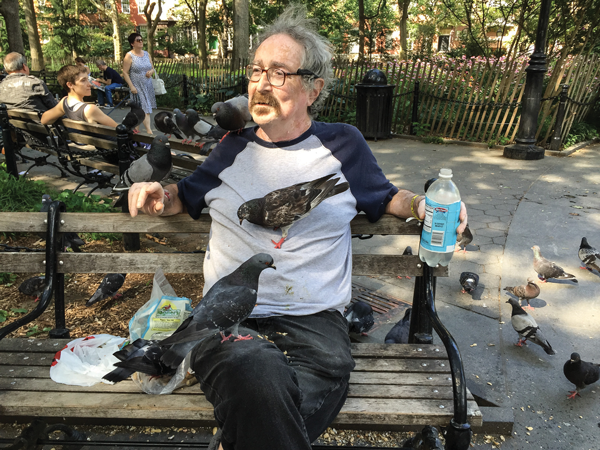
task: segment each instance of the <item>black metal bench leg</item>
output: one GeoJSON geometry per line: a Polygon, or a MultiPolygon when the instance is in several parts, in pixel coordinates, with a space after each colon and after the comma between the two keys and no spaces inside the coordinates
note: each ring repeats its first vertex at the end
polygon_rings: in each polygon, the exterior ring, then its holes
{"type": "Polygon", "coordinates": [[[415,285],[413,297],[412,308],[409,332],[409,343],[418,344],[433,344],[432,329],[432,325],[427,310],[425,292],[425,279],[422,275],[415,278],[415,285]]]}
{"type": "Polygon", "coordinates": [[[433,269],[424,263],[424,271],[423,273],[426,303],[427,310],[433,326],[446,348],[450,364],[454,398],[454,415],[450,422],[449,426],[444,429],[446,444],[446,450],[465,450],[469,449],[472,434],[470,426],[467,420],[467,396],[466,381],[460,352],[455,340],[440,320],[437,314],[435,306],[435,278],[433,275],[433,269]]]}

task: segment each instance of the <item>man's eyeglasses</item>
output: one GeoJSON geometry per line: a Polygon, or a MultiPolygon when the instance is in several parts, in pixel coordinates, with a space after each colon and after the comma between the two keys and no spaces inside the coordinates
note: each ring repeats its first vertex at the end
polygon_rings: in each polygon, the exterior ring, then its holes
{"type": "Polygon", "coordinates": [[[143,42],[143,39],[141,38],[137,38],[136,37],[135,42],[143,42]]]}
{"type": "Polygon", "coordinates": [[[279,68],[274,68],[264,69],[257,65],[248,65],[246,68],[246,75],[249,81],[258,82],[261,77],[263,72],[267,72],[267,79],[272,86],[276,87],[280,87],[284,85],[287,76],[307,76],[313,78],[319,78],[317,75],[310,71],[305,69],[298,69],[296,73],[289,73],[279,68]]]}

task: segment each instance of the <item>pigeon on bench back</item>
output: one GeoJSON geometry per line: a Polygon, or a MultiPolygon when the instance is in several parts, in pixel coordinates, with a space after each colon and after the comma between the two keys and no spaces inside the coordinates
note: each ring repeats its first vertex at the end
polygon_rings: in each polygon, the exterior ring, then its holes
{"type": "Polygon", "coordinates": [[[118,290],[123,286],[126,276],[126,274],[122,273],[112,273],[106,275],[101,282],[100,286],[98,288],[86,304],[87,308],[88,307],[99,301],[103,300],[110,297],[112,298],[116,298],[122,294],[117,295],[118,290]]]}
{"type": "Polygon", "coordinates": [[[167,136],[160,134],[154,138],[149,151],[137,160],[133,161],[128,169],[122,174],[118,183],[112,191],[121,192],[127,191],[134,183],[141,182],[155,181],[160,182],[169,176],[173,167],[171,150],[167,136]]]}
{"type": "Polygon", "coordinates": [[[130,110],[123,119],[122,124],[125,125],[129,132],[137,133],[138,131],[135,129],[141,124],[142,124],[146,114],[145,113],[138,102],[131,100],[126,101],[126,106],[130,106],[130,110]]]}
{"type": "Polygon", "coordinates": [[[33,298],[35,298],[36,303],[38,301],[41,294],[44,290],[46,286],[44,276],[38,276],[27,279],[21,283],[18,289],[20,292],[33,298]]]}
{"type": "Polygon", "coordinates": [[[523,285],[512,287],[505,287],[504,290],[518,297],[519,301],[523,300],[527,300],[527,307],[532,310],[534,309],[530,304],[530,300],[535,298],[539,296],[540,292],[540,288],[535,282],[532,278],[527,278],[527,285],[523,285]]]}
{"type": "Polygon", "coordinates": [[[160,111],[155,115],[154,120],[156,128],[163,133],[169,137],[172,135],[179,139],[184,139],[184,135],[175,122],[173,113],[166,111],[160,111]]]}
{"type": "Polygon", "coordinates": [[[218,102],[212,105],[211,110],[218,125],[228,131],[235,131],[243,129],[248,121],[253,120],[249,110],[247,93],[230,99],[224,102],[218,102]]]}
{"type": "Polygon", "coordinates": [[[567,379],[576,386],[575,391],[570,391],[571,395],[567,397],[573,399],[577,396],[581,396],[578,391],[598,381],[600,378],[600,364],[596,364],[588,362],[582,361],[578,353],[572,353],[570,359],[564,364],[563,369],[564,374],[567,379]]]}
{"type": "Polygon", "coordinates": [[[511,298],[506,302],[511,304],[512,308],[511,322],[514,329],[520,336],[519,341],[514,345],[521,347],[529,340],[542,347],[548,355],[555,355],[556,353],[551,346],[547,339],[543,335],[534,318],[526,312],[524,310],[519,304],[517,300],[511,298]]]}
{"type": "Polygon", "coordinates": [[[349,331],[354,333],[361,334],[366,336],[368,331],[374,326],[373,308],[368,304],[362,301],[358,301],[349,305],[344,314],[344,316],[347,320],[349,325],[349,331]]]}
{"type": "Polygon", "coordinates": [[[347,190],[350,185],[346,182],[336,185],[340,178],[331,178],[336,174],[330,174],[315,180],[301,183],[273,191],[263,197],[250,200],[240,206],[237,213],[241,225],[244,219],[256,225],[277,229],[281,228],[282,236],[279,242],[272,241],[279,249],[285,240],[292,225],[297,221],[305,217],[324,200],[347,190]]]}
{"type": "Polygon", "coordinates": [[[175,117],[176,124],[185,137],[182,141],[182,143],[191,143],[198,137],[205,137],[210,132],[213,127],[213,125],[203,119],[201,120],[196,110],[190,109],[186,110],[185,114],[176,107],[173,112],[175,117]]]}
{"type": "Polygon", "coordinates": [[[251,339],[251,336],[239,336],[238,325],[249,316],[256,305],[259,282],[259,278],[263,270],[270,268],[275,269],[272,256],[264,253],[255,255],[243,263],[230,274],[217,281],[194,309],[191,314],[178,328],[172,335],[160,342],[160,346],[172,346],[164,354],[161,361],[169,367],[176,368],[184,360],[186,355],[202,340],[220,330],[223,343],[232,336],[236,336],[234,341],[251,339]],[[226,337],[223,332],[231,328],[231,334],[226,337]]]}
{"type": "Polygon", "coordinates": [[[578,281],[574,275],[565,272],[563,268],[541,256],[540,250],[539,246],[536,245],[531,248],[534,254],[533,266],[539,277],[541,282],[545,283],[549,279],[553,278],[573,281],[574,283],[578,283],[578,281]]]}
{"type": "Polygon", "coordinates": [[[596,270],[596,271],[600,272],[600,252],[593,247],[589,245],[586,237],[583,237],[580,246],[578,253],[579,258],[583,263],[585,267],[581,267],[582,269],[586,269],[590,271],[596,270]]]}

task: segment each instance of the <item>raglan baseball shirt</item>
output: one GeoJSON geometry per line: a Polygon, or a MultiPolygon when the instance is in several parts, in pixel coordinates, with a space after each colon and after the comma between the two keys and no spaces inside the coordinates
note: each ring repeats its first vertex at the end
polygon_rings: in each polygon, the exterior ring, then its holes
{"type": "Polygon", "coordinates": [[[386,205],[399,190],[388,181],[363,137],[357,129],[349,125],[314,122],[307,131],[294,140],[274,143],[262,140],[256,134],[257,127],[227,135],[193,174],[178,183],[179,197],[192,218],[197,219],[207,206],[212,219],[210,238],[204,262],[205,292],[219,279],[232,272],[243,262],[258,252],[272,255],[277,270],[263,271],[259,279],[258,302],[251,317],[264,317],[278,315],[308,315],[327,310],[337,310],[341,312],[351,299],[351,243],[350,222],[358,212],[364,212],[372,223],[377,221],[385,211],[386,205]],[[274,190],[313,180],[334,173],[340,184],[346,180],[351,188],[323,201],[306,216],[293,224],[281,249],[275,249],[272,240],[276,242],[281,239],[281,230],[267,228],[245,221],[240,225],[236,210],[246,201],[264,196],[274,190]]]}

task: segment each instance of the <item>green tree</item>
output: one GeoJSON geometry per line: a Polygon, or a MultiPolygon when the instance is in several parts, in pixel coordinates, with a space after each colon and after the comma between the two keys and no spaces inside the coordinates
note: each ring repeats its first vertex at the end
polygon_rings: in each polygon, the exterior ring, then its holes
{"type": "Polygon", "coordinates": [[[0,13],[4,18],[5,27],[7,35],[8,45],[9,46],[8,51],[13,52],[25,53],[25,49],[21,30],[19,12],[20,10],[18,0],[0,0],[0,13]]]}

